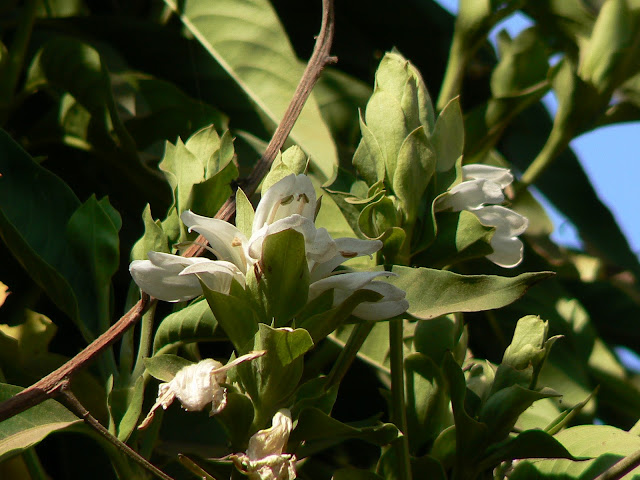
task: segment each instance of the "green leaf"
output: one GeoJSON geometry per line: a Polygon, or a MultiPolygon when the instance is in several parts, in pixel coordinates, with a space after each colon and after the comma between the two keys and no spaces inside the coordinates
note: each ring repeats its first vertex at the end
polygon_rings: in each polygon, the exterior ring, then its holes
{"type": "Polygon", "coordinates": [[[419,319],[431,319],[448,313],[461,312],[481,311],[499,308],[509,304],[521,297],[531,286],[554,274],[550,272],[526,273],[513,277],[503,277],[487,275],[461,275],[446,271],[423,268],[413,268],[398,266],[394,266],[392,272],[399,276],[391,277],[385,280],[405,291],[410,305],[408,312],[419,319]]]}
{"type": "Polygon", "coordinates": [[[258,290],[262,296],[268,320],[275,322],[275,326],[283,326],[288,324],[295,314],[303,308],[307,302],[309,283],[309,274],[305,249],[305,241],[302,234],[294,230],[290,229],[266,237],[264,241],[260,265],[261,269],[261,276],[257,278],[258,290]]]}
{"type": "Polygon", "coordinates": [[[294,330],[287,328],[276,329],[261,323],[258,327],[258,333],[240,352],[266,350],[266,354],[252,361],[241,364],[236,367],[238,374],[243,386],[249,394],[257,410],[257,421],[261,424],[271,418],[282,401],[290,395],[297,387],[302,374],[303,364],[303,355],[314,346],[308,331],[299,328],[294,330]]]}
{"type": "Polygon", "coordinates": [[[238,353],[243,354],[248,353],[249,350],[242,350],[245,346],[253,337],[258,330],[258,322],[256,313],[247,303],[247,295],[242,288],[234,281],[232,284],[232,291],[230,295],[226,295],[209,289],[201,282],[205,298],[218,323],[222,328],[238,353]],[[237,294],[242,296],[234,296],[234,288],[237,294]]]}
{"type": "Polygon", "coordinates": [[[491,395],[480,411],[479,420],[488,425],[490,433],[490,438],[494,441],[499,441],[508,435],[515,424],[519,416],[534,402],[543,398],[558,397],[561,395],[550,389],[543,389],[539,391],[530,390],[525,388],[520,385],[513,385],[504,388],[491,395]]]}
{"type": "Polygon", "coordinates": [[[450,100],[437,117],[433,134],[430,139],[435,152],[437,172],[445,172],[454,168],[456,162],[462,154],[464,149],[464,127],[462,113],[458,96],[450,100]]]}
{"type": "Polygon", "coordinates": [[[91,197],[83,206],[65,183],[52,173],[40,166],[4,132],[0,130],[0,170],[4,176],[0,180],[0,235],[14,257],[20,262],[36,284],[40,286],[57,306],[71,318],[83,334],[86,340],[91,340],[100,333],[99,321],[104,321],[110,290],[110,276],[118,266],[118,224],[114,223],[113,211],[108,204],[91,197]]]}
{"type": "Polygon", "coordinates": [[[138,420],[142,412],[142,408],[144,397],[144,380],[141,375],[133,384],[123,387],[116,386],[109,392],[108,401],[111,414],[116,424],[117,438],[125,443],[138,424],[138,420]]]}
{"type": "Polygon", "coordinates": [[[462,330],[461,325],[456,322],[452,315],[431,318],[427,321],[418,322],[415,331],[413,342],[415,350],[427,356],[437,365],[441,363],[447,351],[453,351],[458,343],[462,330]]]}
{"type": "Polygon", "coordinates": [[[242,449],[245,442],[249,435],[251,426],[254,419],[254,410],[252,402],[246,395],[231,391],[227,392],[227,403],[223,410],[214,416],[215,420],[221,424],[224,429],[231,444],[238,450],[242,449]]]}
{"type": "Polygon", "coordinates": [[[494,467],[503,461],[527,458],[563,458],[576,460],[563,445],[555,438],[549,434],[540,430],[529,430],[521,433],[514,438],[510,438],[501,444],[492,446],[487,457],[482,460],[482,470],[486,470],[494,467]]]}
{"type": "Polygon", "coordinates": [[[152,376],[163,382],[170,382],[181,369],[192,364],[193,363],[179,356],[171,354],[163,354],[147,358],[144,359],[145,368],[152,376]]]}
{"type": "Polygon", "coordinates": [[[425,251],[416,256],[416,263],[427,266],[442,267],[449,266],[469,259],[485,257],[493,252],[490,242],[495,230],[481,224],[476,215],[464,210],[460,212],[441,212],[436,215],[437,228],[438,232],[433,243],[422,245],[414,252],[418,254],[423,248],[428,247],[425,251]]]}
{"type": "Polygon", "coordinates": [[[157,330],[154,338],[153,349],[154,354],[160,351],[165,352],[175,351],[181,344],[199,341],[213,339],[217,325],[217,322],[208,304],[205,300],[200,300],[179,311],[173,313],[164,318],[160,324],[157,330]]]}
{"type": "Polygon", "coordinates": [[[106,114],[108,101],[113,101],[109,77],[100,55],[96,50],[72,37],[58,36],[48,41],[43,48],[39,50],[29,71],[25,88],[30,91],[43,86],[61,89],[68,92],[93,115],[102,116],[106,114]]]}
{"type": "Polygon", "coordinates": [[[299,147],[293,146],[284,151],[282,154],[277,156],[272,165],[270,170],[262,182],[261,191],[266,192],[271,186],[287,176],[292,174],[297,175],[304,173],[307,167],[308,163],[307,157],[299,147]]]}
{"type": "MultiPolygon", "coordinates": [[[[74,415],[61,405],[53,400],[46,401],[0,423],[0,461],[17,454],[38,443],[51,433],[82,424],[82,420],[74,415]]],[[[6,384],[0,384],[0,402],[4,402],[24,389],[23,388],[6,384]]]]}
{"type": "Polygon", "coordinates": [[[448,407],[449,399],[446,393],[443,376],[437,365],[428,357],[418,352],[405,358],[404,363],[406,382],[406,404],[409,442],[412,452],[420,451],[423,446],[432,442],[449,421],[449,415],[448,407]]]}
{"type": "Polygon", "coordinates": [[[154,221],[151,212],[151,208],[148,203],[142,214],[142,219],[144,224],[145,232],[143,235],[134,245],[131,252],[131,260],[146,260],[148,251],[153,251],[165,253],[170,253],[167,233],[163,230],[162,223],[158,220],[154,221]]]}
{"type": "MultiPolygon", "coordinates": [[[[261,114],[265,116],[275,125],[280,123],[303,71],[303,67],[296,57],[285,32],[270,3],[265,0],[258,0],[250,3],[225,0],[210,2],[203,0],[188,0],[179,2],[165,0],[166,4],[179,15],[184,25],[252,100],[261,114]]],[[[333,179],[337,163],[337,153],[328,129],[323,121],[315,99],[311,95],[290,135],[312,158],[312,170],[324,181],[333,179]]]]}
{"type": "Polygon", "coordinates": [[[128,110],[133,105],[132,117],[124,121],[126,128],[136,140],[137,145],[143,150],[157,142],[166,140],[173,141],[179,137],[186,138],[198,130],[212,124],[221,132],[228,128],[228,118],[218,110],[210,105],[196,100],[185,93],[173,84],[148,75],[135,72],[127,72],[120,74],[112,74],[115,101],[128,110]]]}
{"type": "Polygon", "coordinates": [[[630,10],[627,0],[610,0],[603,3],[595,23],[588,43],[581,54],[581,64],[579,70],[580,77],[594,85],[600,92],[609,91],[618,86],[621,81],[626,80],[625,72],[620,68],[623,64],[624,55],[632,54],[630,47],[634,36],[634,16],[630,10]]]}
{"type": "Polygon", "coordinates": [[[424,127],[420,126],[410,133],[404,140],[398,153],[395,174],[393,178],[393,190],[396,195],[405,214],[406,223],[414,223],[420,206],[424,201],[424,193],[435,171],[436,159],[433,148],[424,127]]]}
{"type": "Polygon", "coordinates": [[[381,147],[376,137],[366,124],[361,113],[360,118],[360,127],[362,138],[354,154],[353,160],[353,164],[369,185],[372,185],[379,181],[384,180],[385,176],[385,157],[381,147]]]}
{"type": "Polygon", "coordinates": [[[250,238],[252,233],[252,226],[255,214],[254,210],[251,203],[241,188],[236,189],[236,227],[248,238],[250,238]]]}
{"type": "Polygon", "coordinates": [[[398,429],[392,424],[373,421],[359,422],[367,425],[352,426],[343,423],[315,408],[309,408],[302,411],[298,419],[298,424],[291,434],[289,443],[295,444],[303,441],[307,443],[320,440],[338,442],[353,438],[363,440],[378,446],[387,445],[398,437],[398,429]]]}
{"type": "MultiPolygon", "coordinates": [[[[553,478],[563,477],[585,479],[594,478],[626,456],[640,450],[640,437],[607,425],[582,425],[567,429],[554,436],[574,457],[593,458],[587,461],[574,461],[566,459],[546,460],[540,460],[533,462],[523,462],[523,466],[518,465],[514,473],[520,471],[520,469],[541,472],[539,478],[547,478],[545,474],[553,474],[553,478]]],[[[631,479],[640,474],[640,468],[635,468],[624,477],[631,479]]],[[[532,478],[518,475],[512,477],[517,479],[532,478]]]]}
{"type": "Polygon", "coordinates": [[[81,328],[84,332],[85,337],[91,337],[106,330],[110,325],[109,307],[111,287],[111,278],[119,268],[119,244],[118,231],[121,225],[119,216],[105,198],[99,203],[93,195],[75,211],[69,220],[65,233],[76,258],[77,265],[81,265],[91,282],[85,285],[85,292],[92,297],[93,304],[92,308],[80,306],[80,314],[84,321],[81,328]],[[98,318],[90,318],[97,309],[98,318]],[[117,219],[115,224],[112,216],[114,211],[117,219]]]}
{"type": "Polygon", "coordinates": [[[443,374],[448,386],[455,423],[456,453],[456,462],[454,468],[454,478],[472,478],[476,469],[476,463],[484,450],[490,432],[486,424],[477,421],[469,416],[465,408],[466,389],[464,375],[460,367],[449,353],[443,360],[443,374]],[[455,477],[457,472],[460,477],[455,477]]]}

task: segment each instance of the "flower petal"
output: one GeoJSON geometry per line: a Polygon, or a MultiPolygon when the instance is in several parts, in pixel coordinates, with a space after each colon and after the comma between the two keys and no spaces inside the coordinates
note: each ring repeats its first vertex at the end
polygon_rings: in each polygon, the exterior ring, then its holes
{"type": "MultiPolygon", "coordinates": [[[[309,300],[313,299],[325,291],[332,289],[339,289],[345,291],[345,295],[343,300],[359,289],[364,288],[375,278],[381,276],[387,277],[396,275],[391,272],[381,271],[376,272],[368,271],[362,272],[352,272],[333,275],[317,281],[311,284],[309,288],[309,300]]],[[[336,298],[334,293],[334,304],[336,298]]]]}
{"type": "Polygon", "coordinates": [[[180,277],[179,273],[187,266],[209,261],[203,258],[189,258],[157,252],[148,252],[149,260],[137,260],[132,262],[129,268],[132,278],[143,291],[160,300],[171,302],[177,302],[189,300],[202,293],[198,278],[186,276],[180,277]]]}
{"type": "Polygon", "coordinates": [[[209,260],[208,262],[203,262],[192,265],[184,269],[179,275],[197,275],[205,284],[210,289],[224,294],[228,294],[230,290],[231,282],[234,277],[244,288],[245,282],[245,277],[242,271],[233,263],[224,261],[213,261],[209,260]]]}
{"type": "Polygon", "coordinates": [[[222,220],[201,216],[189,211],[184,211],[181,216],[181,220],[189,229],[189,231],[196,231],[206,238],[219,260],[229,261],[236,265],[245,274],[248,266],[243,247],[247,244],[246,236],[238,229],[234,225],[222,220]]]}
{"type": "Polygon", "coordinates": [[[255,214],[252,231],[254,233],[261,229],[265,224],[270,224],[276,221],[295,214],[301,215],[312,221],[314,220],[316,205],[316,194],[310,179],[304,175],[294,175],[292,174],[282,179],[273,185],[265,192],[257,207],[255,214]]]}
{"type": "Polygon", "coordinates": [[[368,284],[365,289],[374,291],[383,295],[383,298],[377,302],[364,302],[360,304],[353,310],[352,314],[357,317],[365,320],[374,321],[384,320],[400,314],[406,311],[409,307],[409,302],[405,299],[406,294],[403,290],[389,283],[385,282],[374,281],[368,284]]]}
{"type": "Polygon", "coordinates": [[[445,195],[439,198],[435,205],[436,211],[451,210],[455,212],[465,210],[472,210],[480,207],[485,204],[498,204],[503,202],[505,198],[501,188],[499,184],[482,179],[477,179],[463,182],[455,186],[445,195]]]}
{"type": "Polygon", "coordinates": [[[529,222],[527,218],[505,207],[499,206],[487,206],[474,211],[474,213],[482,224],[486,226],[494,227],[496,230],[490,242],[494,252],[486,257],[487,259],[500,266],[506,268],[511,268],[521,264],[523,257],[523,243],[517,237],[526,231],[529,222]]]}
{"type": "Polygon", "coordinates": [[[291,412],[287,409],[280,409],[274,416],[272,420],[272,426],[267,429],[261,430],[256,433],[250,438],[247,450],[247,455],[250,461],[257,461],[265,458],[271,455],[280,455],[286,446],[292,427],[292,423],[291,412]]]}
{"type": "Polygon", "coordinates": [[[353,258],[366,255],[371,255],[381,249],[383,244],[380,240],[365,240],[347,237],[343,237],[334,240],[338,253],[326,261],[316,263],[312,268],[310,272],[310,278],[312,283],[323,278],[330,274],[335,268],[347,260],[353,258]]]}
{"type": "Polygon", "coordinates": [[[514,178],[509,169],[483,164],[469,164],[462,167],[463,178],[465,181],[469,179],[473,180],[478,179],[484,179],[499,185],[503,189],[512,183],[514,178]]]}

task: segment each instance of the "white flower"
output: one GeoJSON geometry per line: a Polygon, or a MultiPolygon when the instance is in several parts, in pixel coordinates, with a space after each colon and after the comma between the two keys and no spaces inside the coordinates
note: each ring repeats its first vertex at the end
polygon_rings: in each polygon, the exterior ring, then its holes
{"type": "Polygon", "coordinates": [[[312,299],[329,289],[334,289],[334,297],[333,302],[334,306],[339,305],[357,290],[362,289],[371,290],[384,296],[378,302],[362,302],[353,310],[352,314],[360,319],[375,321],[387,319],[405,312],[408,308],[409,304],[405,297],[406,293],[388,282],[374,281],[376,277],[382,276],[387,277],[395,275],[390,272],[352,272],[330,276],[311,284],[308,296],[312,299]]]}
{"type": "Polygon", "coordinates": [[[161,406],[166,410],[176,398],[181,402],[183,408],[187,411],[202,411],[210,402],[212,407],[211,415],[217,414],[226,406],[227,400],[226,389],[220,385],[226,382],[226,371],[239,363],[251,360],[264,355],[267,351],[254,351],[240,357],[224,365],[214,359],[206,359],[194,364],[185,367],[178,371],[174,378],[169,383],[160,383],[156,402],[145,419],[138,428],[145,429],[153,418],[155,411],[161,406]]]}
{"type": "Polygon", "coordinates": [[[513,180],[513,176],[508,169],[481,164],[463,165],[463,182],[455,186],[445,195],[438,199],[435,205],[436,211],[450,210],[455,212],[463,210],[469,211],[475,214],[482,225],[495,228],[490,244],[493,250],[493,254],[487,255],[487,259],[502,267],[509,268],[519,265],[523,258],[523,242],[517,237],[526,231],[528,224],[527,218],[505,207],[498,205],[505,200],[503,191],[513,180]]]}
{"type": "Polygon", "coordinates": [[[252,227],[252,234],[250,240],[234,226],[224,221],[197,215],[189,211],[183,212],[181,218],[190,231],[196,231],[204,236],[219,259],[230,261],[244,274],[261,258],[263,243],[267,236],[286,230],[292,229],[302,234],[305,240],[305,251],[312,282],[325,277],[346,260],[354,257],[373,254],[383,246],[379,240],[363,240],[352,238],[339,238],[334,240],[325,228],[315,228],[314,218],[317,205],[315,191],[309,178],[304,175],[289,175],[275,184],[266,192],[257,206],[252,227]]]}
{"type": "Polygon", "coordinates": [[[287,409],[281,409],[274,415],[271,427],[257,432],[250,438],[246,453],[231,455],[232,459],[238,468],[252,480],[291,480],[296,478],[295,463],[296,459],[295,455],[282,453],[286,446],[292,427],[291,412],[287,409]]]}
{"type": "Polygon", "coordinates": [[[228,294],[233,277],[244,286],[244,275],[234,264],[226,261],[214,261],[201,257],[187,258],[175,255],[152,251],[148,253],[149,260],[136,260],[131,263],[129,269],[133,279],[142,290],[157,299],[172,302],[186,301],[202,294],[202,290],[198,277],[211,289],[223,293],[228,294]]]}

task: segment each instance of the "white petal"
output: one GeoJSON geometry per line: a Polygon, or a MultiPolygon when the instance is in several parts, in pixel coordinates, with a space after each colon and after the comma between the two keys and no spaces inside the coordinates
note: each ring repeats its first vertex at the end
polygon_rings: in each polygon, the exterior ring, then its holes
{"type": "Polygon", "coordinates": [[[365,240],[347,237],[343,237],[334,240],[338,253],[331,258],[323,262],[319,262],[314,265],[311,271],[311,282],[314,282],[325,277],[337,267],[347,260],[353,258],[366,255],[371,255],[382,248],[383,243],[378,240],[365,240]]]}
{"type": "MultiPolygon", "coordinates": [[[[344,292],[346,298],[357,290],[363,288],[377,277],[382,276],[387,277],[396,275],[391,272],[381,271],[378,272],[364,271],[362,272],[352,272],[330,276],[312,283],[309,288],[309,298],[312,299],[324,292],[330,289],[338,289],[344,292]]],[[[337,296],[334,293],[334,304],[337,296]]]]}
{"type": "Polygon", "coordinates": [[[252,231],[254,233],[259,230],[266,224],[270,224],[276,221],[294,214],[299,214],[313,221],[316,207],[316,197],[314,188],[309,178],[304,175],[294,175],[292,174],[282,179],[273,185],[265,192],[256,209],[252,231]]]}
{"type": "Polygon", "coordinates": [[[474,211],[479,220],[483,225],[493,227],[496,229],[490,243],[494,252],[486,257],[496,264],[505,268],[511,268],[520,264],[523,258],[523,244],[517,237],[526,231],[529,222],[527,218],[505,207],[499,206],[488,206],[474,211]]]}
{"type": "Polygon", "coordinates": [[[221,293],[229,294],[231,282],[234,277],[244,288],[245,282],[245,277],[238,267],[231,262],[221,261],[213,261],[209,260],[208,262],[202,262],[185,268],[179,275],[192,275],[197,274],[200,279],[206,284],[209,289],[217,291],[221,293]]]}
{"type": "Polygon", "coordinates": [[[205,359],[195,364],[182,368],[169,383],[169,387],[180,401],[184,409],[188,411],[200,411],[210,403],[214,403],[213,410],[220,410],[220,402],[226,403],[226,394],[219,392],[223,388],[217,383],[221,380],[224,381],[226,377],[220,378],[221,374],[213,375],[214,371],[222,367],[221,363],[212,359],[205,359]]]}
{"type": "Polygon", "coordinates": [[[143,291],[160,300],[171,302],[177,302],[189,300],[201,294],[201,288],[197,277],[182,277],[178,274],[187,266],[209,260],[201,258],[189,258],[156,252],[149,252],[149,260],[137,260],[132,262],[129,268],[132,278],[143,291]]]}
{"type": "Polygon", "coordinates": [[[506,268],[510,268],[515,267],[521,263],[523,259],[523,244],[521,240],[515,237],[505,237],[501,236],[496,232],[492,238],[490,244],[494,251],[494,252],[486,257],[488,259],[499,266],[506,268]]]}
{"type": "Polygon", "coordinates": [[[481,223],[486,226],[493,226],[501,235],[510,237],[520,235],[526,231],[529,223],[527,218],[508,208],[501,206],[486,206],[473,212],[478,218],[481,223]]]}
{"type": "Polygon", "coordinates": [[[505,197],[499,184],[482,179],[463,181],[454,187],[445,195],[436,201],[436,211],[451,210],[455,212],[465,210],[472,210],[480,207],[485,204],[498,204],[503,202],[505,197]]]}
{"type": "Polygon", "coordinates": [[[181,214],[181,219],[190,231],[196,231],[206,238],[219,260],[224,260],[232,262],[245,274],[247,270],[247,262],[243,248],[247,241],[246,236],[230,223],[222,220],[201,216],[190,211],[186,211],[181,214]]]}
{"type": "Polygon", "coordinates": [[[383,298],[377,302],[364,302],[360,304],[353,310],[352,314],[357,317],[365,320],[376,321],[387,319],[405,312],[409,307],[409,302],[405,299],[406,293],[402,290],[389,283],[384,282],[374,281],[367,285],[365,289],[374,291],[383,295],[383,298]]]}
{"type": "Polygon", "coordinates": [[[463,178],[464,180],[471,179],[481,179],[488,180],[499,185],[503,189],[512,183],[514,178],[509,169],[483,164],[470,164],[462,167],[463,178]]]}
{"type": "Polygon", "coordinates": [[[291,412],[287,409],[280,409],[274,416],[272,422],[272,427],[257,432],[250,438],[247,450],[247,456],[252,461],[260,460],[271,455],[280,455],[286,446],[292,426],[291,412]]]}

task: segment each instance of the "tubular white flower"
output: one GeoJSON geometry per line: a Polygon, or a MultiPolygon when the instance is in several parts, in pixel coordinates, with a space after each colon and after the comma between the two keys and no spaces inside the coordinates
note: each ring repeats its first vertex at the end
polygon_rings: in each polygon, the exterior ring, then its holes
{"type": "Polygon", "coordinates": [[[396,276],[392,272],[353,272],[334,275],[317,281],[311,284],[309,290],[309,300],[330,289],[334,289],[333,306],[339,305],[357,290],[362,289],[374,291],[380,294],[384,297],[377,302],[363,302],[355,308],[352,314],[361,319],[374,321],[383,320],[403,313],[408,309],[409,304],[405,297],[406,293],[402,290],[387,282],[373,281],[378,277],[396,276]]]}
{"type": "Polygon", "coordinates": [[[226,388],[220,385],[226,381],[226,371],[239,363],[251,360],[264,355],[267,351],[254,351],[240,357],[224,365],[214,359],[206,359],[194,364],[185,367],[178,371],[174,378],[169,383],[160,383],[156,402],[145,419],[138,428],[141,429],[146,428],[152,419],[157,408],[161,407],[166,410],[176,398],[181,402],[183,408],[187,411],[202,411],[210,402],[212,409],[210,415],[218,414],[226,405],[227,401],[226,388]]]}
{"type": "Polygon", "coordinates": [[[273,416],[272,427],[257,432],[250,439],[246,453],[231,456],[236,466],[252,480],[291,480],[296,478],[295,463],[296,459],[295,455],[282,453],[286,446],[292,427],[291,412],[287,409],[281,409],[273,416]]]}
{"type": "Polygon", "coordinates": [[[508,169],[480,164],[470,164],[462,167],[463,173],[463,182],[454,187],[436,202],[435,207],[436,211],[450,210],[455,212],[465,210],[469,211],[475,214],[482,225],[495,228],[495,232],[490,242],[493,252],[486,258],[503,268],[511,268],[521,264],[523,257],[523,243],[517,237],[526,231],[529,222],[527,218],[503,206],[497,205],[504,201],[503,189],[513,182],[513,176],[508,169]]]}
{"type": "Polygon", "coordinates": [[[314,282],[327,276],[337,267],[348,259],[366,255],[370,256],[378,251],[382,248],[383,244],[380,240],[365,240],[346,237],[334,239],[337,250],[337,254],[324,261],[317,261],[314,265],[310,267],[310,281],[314,282]]]}
{"type": "Polygon", "coordinates": [[[203,293],[198,278],[194,275],[181,275],[184,270],[191,267],[195,269],[204,283],[211,289],[224,293],[228,293],[232,277],[239,278],[239,270],[232,264],[228,262],[220,262],[198,257],[190,258],[152,251],[148,253],[149,260],[136,260],[131,263],[129,269],[133,279],[143,291],[160,300],[171,302],[187,301],[203,293]]]}

